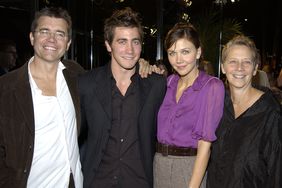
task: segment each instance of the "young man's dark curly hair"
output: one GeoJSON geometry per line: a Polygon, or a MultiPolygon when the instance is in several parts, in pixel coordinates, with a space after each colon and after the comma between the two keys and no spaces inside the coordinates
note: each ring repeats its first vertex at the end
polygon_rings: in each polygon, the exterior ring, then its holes
{"type": "Polygon", "coordinates": [[[138,28],[138,30],[140,35],[141,43],[143,40],[143,29],[141,23],[141,18],[140,18],[138,13],[134,11],[129,7],[127,7],[121,10],[116,10],[112,15],[112,16],[105,20],[104,27],[104,39],[110,44],[112,43],[114,36],[114,31],[116,27],[127,27],[134,28],[134,27],[138,28]]]}

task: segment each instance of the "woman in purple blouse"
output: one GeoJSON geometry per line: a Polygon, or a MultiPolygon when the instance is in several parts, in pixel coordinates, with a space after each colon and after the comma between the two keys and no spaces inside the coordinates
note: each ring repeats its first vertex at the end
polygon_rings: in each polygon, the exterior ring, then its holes
{"type": "Polygon", "coordinates": [[[176,73],[168,77],[167,82],[167,92],[158,114],[157,152],[154,161],[154,188],[194,188],[205,187],[205,175],[206,169],[210,155],[210,150],[211,142],[216,141],[215,131],[221,118],[223,112],[224,98],[224,84],[218,78],[213,77],[198,69],[198,62],[201,56],[201,49],[199,37],[197,32],[191,24],[183,23],[177,23],[168,33],[165,40],[165,48],[167,51],[169,61],[176,73]]]}

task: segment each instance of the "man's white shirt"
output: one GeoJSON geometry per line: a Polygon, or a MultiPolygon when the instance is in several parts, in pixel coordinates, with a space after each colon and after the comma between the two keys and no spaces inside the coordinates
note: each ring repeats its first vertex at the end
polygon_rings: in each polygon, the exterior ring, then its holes
{"type": "MultiPolygon", "coordinates": [[[[30,174],[29,174],[27,187],[30,188],[52,187],[60,188],[64,188],[69,186],[70,173],[74,174],[73,175],[76,188],[82,188],[83,182],[83,178],[81,168],[77,138],[77,125],[75,111],[70,92],[62,72],[65,67],[61,62],[59,62],[56,81],[56,96],[46,96],[42,95],[42,91],[38,88],[29,70],[29,77],[32,93],[34,111],[35,127],[34,152],[30,174]]],[[[29,64],[33,61],[33,58],[30,59],[29,64]]]]}

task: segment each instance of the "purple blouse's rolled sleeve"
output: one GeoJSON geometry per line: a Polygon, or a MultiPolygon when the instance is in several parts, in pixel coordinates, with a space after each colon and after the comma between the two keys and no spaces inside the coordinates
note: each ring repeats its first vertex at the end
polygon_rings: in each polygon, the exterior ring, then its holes
{"type": "Polygon", "coordinates": [[[224,86],[221,80],[217,79],[218,78],[214,78],[210,80],[209,80],[202,90],[203,89],[205,94],[199,99],[204,101],[200,102],[200,106],[198,106],[200,114],[198,119],[195,125],[192,130],[192,138],[198,140],[203,140],[212,142],[212,141],[216,140],[216,137],[215,132],[218,126],[218,125],[223,113],[224,99],[224,86]]]}

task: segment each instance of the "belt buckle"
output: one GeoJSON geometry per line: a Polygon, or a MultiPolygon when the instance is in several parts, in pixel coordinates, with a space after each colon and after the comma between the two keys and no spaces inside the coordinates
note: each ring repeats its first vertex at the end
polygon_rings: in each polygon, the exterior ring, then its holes
{"type": "Polygon", "coordinates": [[[162,147],[162,155],[164,156],[168,156],[169,152],[168,147],[170,146],[166,144],[163,144],[162,147]]]}

